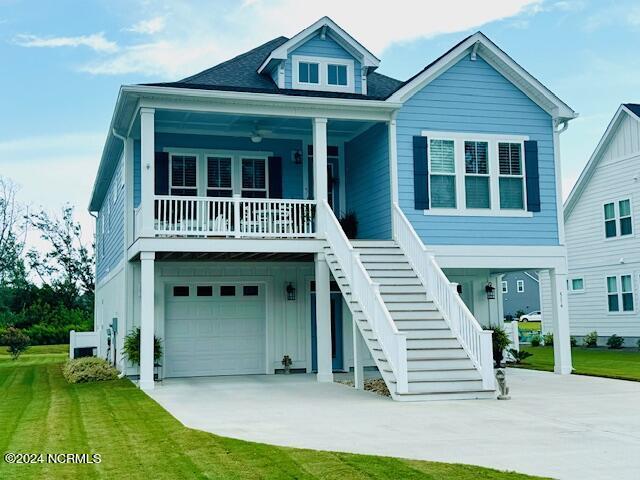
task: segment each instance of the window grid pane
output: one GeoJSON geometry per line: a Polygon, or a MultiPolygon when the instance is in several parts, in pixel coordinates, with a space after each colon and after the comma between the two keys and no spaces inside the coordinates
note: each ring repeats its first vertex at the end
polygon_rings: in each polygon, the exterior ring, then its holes
{"type": "Polygon", "coordinates": [[[504,177],[499,179],[500,201],[500,209],[524,209],[524,194],[523,179],[519,178],[512,178],[504,177]]]}
{"type": "Polygon", "coordinates": [[[617,294],[614,295],[610,294],[608,296],[608,310],[611,312],[615,312],[619,311],[619,307],[618,298],[617,294]]]}
{"type": "Polygon", "coordinates": [[[232,189],[231,170],[231,158],[208,157],[207,185],[209,188],[226,189],[232,189]]]}
{"type": "Polygon", "coordinates": [[[608,293],[617,293],[617,284],[616,277],[614,276],[609,276],[611,277],[607,277],[607,289],[608,293]]]}
{"type": "Polygon", "coordinates": [[[626,199],[628,200],[623,200],[619,202],[619,213],[620,217],[623,217],[630,216],[631,213],[630,208],[630,200],[626,199]]]}
{"type": "Polygon", "coordinates": [[[615,210],[614,203],[609,203],[604,205],[604,210],[605,220],[615,219],[615,210]]]}
{"type": "Polygon", "coordinates": [[[488,162],[487,158],[488,146],[487,142],[465,141],[465,170],[467,174],[481,174],[485,175],[488,174],[488,162]]]}
{"type": "Polygon", "coordinates": [[[581,278],[575,278],[577,279],[572,279],[572,290],[583,290],[584,288],[584,280],[581,278]]]}
{"type": "Polygon", "coordinates": [[[522,171],[521,145],[520,143],[499,143],[498,146],[499,168],[500,175],[509,175],[522,176],[522,171]]]}
{"type": "Polygon", "coordinates": [[[455,174],[454,140],[430,140],[430,155],[429,155],[432,173],[448,173],[455,174]]]}
{"type": "Polygon", "coordinates": [[[431,203],[433,208],[456,208],[456,199],[455,176],[449,175],[431,175],[430,177],[431,203]]]}
{"type": "Polygon", "coordinates": [[[465,185],[466,207],[469,208],[482,208],[486,209],[490,208],[489,179],[488,177],[474,176],[467,176],[465,179],[465,185]]]}

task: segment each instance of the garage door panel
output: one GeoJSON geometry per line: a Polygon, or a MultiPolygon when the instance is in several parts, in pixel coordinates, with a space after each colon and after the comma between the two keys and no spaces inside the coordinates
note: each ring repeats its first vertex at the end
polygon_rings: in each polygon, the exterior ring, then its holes
{"type": "MultiPolygon", "coordinates": [[[[165,376],[195,376],[264,373],[265,366],[265,306],[264,297],[174,297],[167,295],[165,331],[165,376]]],[[[242,292],[242,286],[236,290],[242,292]]]]}

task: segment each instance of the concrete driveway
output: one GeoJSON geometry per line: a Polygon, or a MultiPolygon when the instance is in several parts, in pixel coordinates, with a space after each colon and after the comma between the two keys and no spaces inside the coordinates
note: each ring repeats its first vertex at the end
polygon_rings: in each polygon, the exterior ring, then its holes
{"type": "Polygon", "coordinates": [[[640,383],[579,376],[557,376],[550,373],[510,369],[507,374],[512,396],[510,401],[480,400],[401,403],[339,384],[317,384],[313,375],[216,377],[165,380],[150,395],[186,426],[230,437],[278,445],[472,464],[564,479],[640,479],[640,383]]]}

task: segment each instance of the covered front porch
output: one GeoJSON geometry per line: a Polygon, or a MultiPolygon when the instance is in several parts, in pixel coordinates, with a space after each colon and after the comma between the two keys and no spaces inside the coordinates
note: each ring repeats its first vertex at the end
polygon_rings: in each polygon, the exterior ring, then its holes
{"type": "Polygon", "coordinates": [[[293,117],[194,111],[143,107],[134,121],[127,144],[128,154],[133,157],[130,206],[127,210],[132,226],[130,244],[141,238],[208,238],[303,239],[323,237],[319,216],[320,205],[325,200],[338,218],[349,212],[356,214],[359,225],[358,238],[391,238],[391,186],[389,156],[389,121],[379,121],[380,115],[372,115],[370,120],[359,118],[293,117]]]}

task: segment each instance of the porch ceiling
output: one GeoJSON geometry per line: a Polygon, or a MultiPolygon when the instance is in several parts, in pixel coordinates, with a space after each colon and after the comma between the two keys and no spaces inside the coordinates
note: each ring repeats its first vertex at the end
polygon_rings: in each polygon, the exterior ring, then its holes
{"type": "Polygon", "coordinates": [[[239,252],[204,252],[200,253],[188,252],[156,252],[156,260],[169,261],[299,261],[313,261],[314,255],[310,253],[299,253],[287,252],[283,253],[239,252]]]}
{"type": "MultiPolygon", "coordinates": [[[[168,133],[185,133],[248,136],[257,131],[265,138],[310,137],[312,132],[311,118],[257,116],[202,112],[195,112],[172,110],[156,110],[155,117],[156,131],[168,133]]],[[[328,119],[328,136],[350,139],[376,123],[372,121],[358,121],[354,120],[328,119]]],[[[132,132],[133,138],[139,138],[139,120],[137,119],[132,132]]]]}

